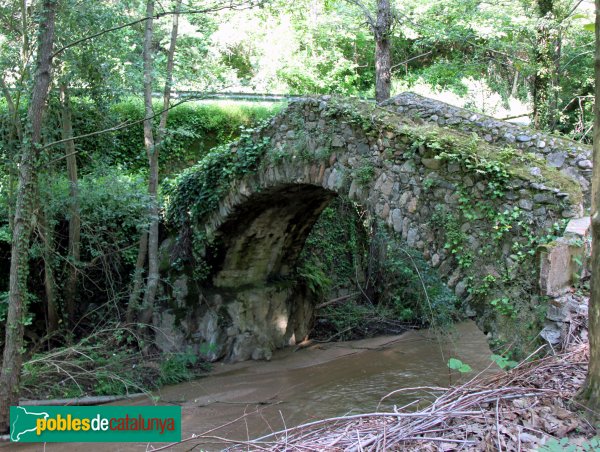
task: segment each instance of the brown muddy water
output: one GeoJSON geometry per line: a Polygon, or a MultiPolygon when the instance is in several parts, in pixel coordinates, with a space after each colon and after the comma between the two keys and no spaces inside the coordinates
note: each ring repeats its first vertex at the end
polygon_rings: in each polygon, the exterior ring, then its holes
{"type": "MultiPolygon", "coordinates": [[[[472,321],[454,325],[452,333],[440,337],[427,330],[410,332],[397,336],[388,336],[349,342],[314,344],[302,349],[288,348],[275,353],[271,362],[247,362],[232,364],[216,364],[212,373],[204,378],[164,388],[155,395],[160,397],[159,405],[177,404],[182,406],[182,438],[209,432],[215,437],[244,440],[313,420],[353,413],[378,411],[389,411],[394,405],[402,406],[419,398],[414,394],[395,395],[380,403],[383,396],[397,389],[424,386],[446,386],[471,377],[484,370],[492,371],[489,349],[485,338],[472,321]],[[472,367],[473,371],[462,376],[449,370],[446,363],[450,357],[459,359],[472,367]]],[[[160,444],[64,444],[20,445],[3,443],[0,449],[63,451],[139,451],[150,450],[160,444]]],[[[228,445],[224,441],[203,439],[191,441],[174,447],[169,450],[220,450],[228,445]]],[[[143,397],[114,405],[151,405],[153,400],[143,397]]]]}

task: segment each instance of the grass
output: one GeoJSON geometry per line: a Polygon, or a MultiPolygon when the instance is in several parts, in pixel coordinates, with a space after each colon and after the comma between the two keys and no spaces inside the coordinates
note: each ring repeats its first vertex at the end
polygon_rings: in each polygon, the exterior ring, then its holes
{"type": "Polygon", "coordinates": [[[50,351],[36,354],[23,364],[21,388],[22,399],[77,398],[86,396],[121,395],[152,391],[164,385],[190,380],[208,371],[208,364],[199,362],[193,353],[176,353],[166,354],[143,352],[144,342],[130,326],[112,325],[98,331],[72,345],[54,348],[50,351]]]}

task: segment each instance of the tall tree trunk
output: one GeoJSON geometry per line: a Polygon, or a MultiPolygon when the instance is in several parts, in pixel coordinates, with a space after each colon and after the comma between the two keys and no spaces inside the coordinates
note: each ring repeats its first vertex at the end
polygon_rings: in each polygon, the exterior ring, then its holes
{"type": "MultiPolygon", "coordinates": [[[[140,319],[141,323],[149,323],[152,318],[159,278],[158,257],[159,231],[159,212],[157,195],[159,170],[158,159],[160,149],[166,130],[171,93],[174,63],[174,56],[177,42],[179,13],[181,9],[181,0],[176,0],[175,13],[173,17],[170,44],[167,59],[167,70],[163,98],[163,109],[160,119],[159,127],[155,142],[152,148],[146,147],[148,154],[150,174],[149,185],[149,193],[151,201],[150,224],[148,239],[148,280],[147,289],[145,293],[144,310],[140,319]]],[[[151,107],[151,81],[145,87],[146,116],[151,116],[151,110],[148,110],[148,101],[151,107]]],[[[145,58],[145,75],[146,73],[146,61],[148,61],[151,73],[152,61],[145,58]]],[[[152,135],[151,129],[148,135],[152,135]]]]}
{"type": "MultiPolygon", "coordinates": [[[[23,133],[21,121],[18,112],[18,107],[15,103],[11,94],[3,78],[0,75],[0,84],[7,106],[10,118],[10,124],[8,138],[8,145],[9,153],[13,155],[17,155],[19,145],[23,140],[23,133]]],[[[12,230],[14,217],[12,207],[14,203],[16,173],[14,165],[8,165],[7,170],[9,177],[7,195],[7,200],[9,224],[10,231],[12,230]]]]}
{"type": "Polygon", "coordinates": [[[559,111],[559,103],[560,101],[559,90],[561,79],[561,73],[563,70],[561,66],[562,42],[562,32],[560,28],[554,31],[552,50],[552,74],[550,82],[550,93],[548,119],[548,128],[550,131],[554,131],[558,124],[560,114],[559,111]]]}
{"type": "Polygon", "coordinates": [[[9,282],[9,303],[6,323],[5,342],[2,365],[0,372],[0,431],[7,431],[9,427],[9,407],[18,403],[24,328],[23,320],[27,312],[27,295],[28,253],[34,214],[32,209],[36,183],[36,167],[41,139],[43,115],[51,79],[52,60],[57,0],[42,0],[41,5],[42,16],[40,24],[37,67],[28,114],[28,125],[22,151],[19,170],[18,187],[13,225],[9,282]]]}
{"type": "MultiPolygon", "coordinates": [[[[52,266],[54,251],[54,232],[49,224],[46,210],[43,205],[38,204],[37,210],[39,219],[37,226],[37,230],[42,241],[43,245],[44,283],[46,301],[47,333],[53,333],[58,329],[59,321],[58,309],[56,295],[56,288],[53,264],[52,266]]],[[[39,194],[35,197],[39,200],[39,194]]]]}
{"type": "Polygon", "coordinates": [[[535,55],[536,72],[533,79],[533,118],[534,126],[541,129],[549,127],[551,120],[552,113],[551,103],[552,75],[555,70],[554,66],[556,58],[555,40],[553,36],[555,32],[552,27],[552,23],[554,19],[554,0],[537,0],[538,20],[535,55]]]}
{"type": "Polygon", "coordinates": [[[379,103],[385,100],[389,99],[391,91],[391,54],[390,37],[392,18],[390,4],[390,0],[378,0],[377,5],[377,17],[374,32],[376,44],[375,57],[376,79],[376,102],[379,103]]]}
{"type": "Polygon", "coordinates": [[[600,417],[600,0],[595,0],[596,11],[595,24],[595,36],[596,40],[595,57],[595,93],[594,116],[593,151],[592,202],[591,210],[592,228],[591,290],[589,304],[589,350],[590,359],[586,383],[580,397],[585,405],[591,409],[596,418],[600,417]]]}
{"type": "MultiPolygon", "coordinates": [[[[75,321],[77,288],[80,257],[81,238],[80,204],[79,197],[78,174],[78,170],[75,146],[73,139],[65,142],[66,163],[69,182],[69,219],[68,242],[68,264],[67,275],[64,288],[64,296],[67,315],[70,326],[75,321]]],[[[62,117],[62,133],[63,139],[73,138],[71,107],[68,91],[66,84],[60,84],[60,97],[62,117]]]]}
{"type": "Polygon", "coordinates": [[[165,83],[163,97],[163,111],[162,111],[159,125],[158,138],[158,145],[162,144],[166,130],[167,121],[169,113],[168,108],[170,104],[171,94],[173,79],[174,59],[178,35],[179,14],[181,10],[182,0],[176,0],[174,10],[176,13],[173,17],[171,35],[169,48],[167,58],[166,78],[165,83]]]}
{"type": "Polygon", "coordinates": [[[519,87],[518,83],[519,79],[519,75],[520,75],[518,70],[515,70],[515,74],[513,80],[512,89],[511,87],[511,92],[510,96],[514,98],[516,98],[518,94],[518,87],[519,87]]]}
{"type": "MultiPolygon", "coordinates": [[[[144,93],[145,119],[143,125],[144,143],[149,165],[149,175],[148,190],[150,201],[149,213],[148,246],[148,275],[142,310],[139,321],[144,324],[149,322],[147,312],[152,311],[158,282],[158,207],[157,203],[158,171],[158,162],[153,130],[152,117],[154,113],[152,103],[153,61],[152,45],[153,31],[153,20],[146,21],[143,50],[143,69],[144,75],[143,79],[144,93]]],[[[154,0],[147,0],[146,16],[151,18],[154,14],[154,0]]],[[[140,240],[140,247],[144,241],[140,240]]]]}

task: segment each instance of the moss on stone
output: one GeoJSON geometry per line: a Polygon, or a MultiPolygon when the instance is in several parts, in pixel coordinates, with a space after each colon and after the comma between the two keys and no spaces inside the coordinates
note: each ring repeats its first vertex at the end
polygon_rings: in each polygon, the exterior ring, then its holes
{"type": "Polygon", "coordinates": [[[417,142],[421,143],[429,150],[438,150],[438,154],[444,151],[458,152],[472,155],[476,154],[479,158],[502,165],[510,175],[526,181],[542,183],[550,188],[555,188],[569,195],[569,199],[572,204],[580,204],[583,199],[583,194],[580,186],[576,181],[550,166],[541,158],[516,148],[509,148],[510,152],[503,152],[498,146],[490,145],[476,135],[462,132],[446,127],[440,127],[436,125],[418,124],[415,120],[397,114],[386,109],[367,102],[354,99],[333,99],[330,103],[330,107],[338,111],[340,115],[350,115],[355,123],[362,123],[370,120],[376,128],[393,132],[408,137],[413,143],[417,142]],[[532,167],[539,167],[542,176],[533,176],[530,171],[532,167]]]}

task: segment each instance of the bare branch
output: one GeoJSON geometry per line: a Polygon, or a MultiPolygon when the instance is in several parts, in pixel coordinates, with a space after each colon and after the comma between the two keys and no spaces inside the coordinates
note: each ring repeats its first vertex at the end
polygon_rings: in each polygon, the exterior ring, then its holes
{"type": "Polygon", "coordinates": [[[561,23],[563,22],[573,15],[574,13],[581,4],[583,1],[584,0],[579,0],[572,8],[569,12],[560,22],[561,23]]]}
{"type": "Polygon", "coordinates": [[[238,3],[230,0],[222,4],[218,4],[202,9],[195,9],[183,11],[164,11],[156,14],[150,17],[146,16],[128,23],[113,27],[82,38],[72,42],[64,46],[53,53],[52,58],[70,48],[108,33],[136,25],[143,22],[153,19],[157,20],[165,16],[182,14],[183,15],[206,14],[206,13],[215,12],[227,9],[236,10],[240,10],[249,9],[262,4],[265,0],[243,0],[238,3]]]}
{"type": "Polygon", "coordinates": [[[392,70],[399,66],[408,64],[410,62],[417,59],[421,58],[430,54],[434,51],[432,50],[430,50],[426,52],[416,56],[410,58],[394,65],[389,69],[392,70]]]}

